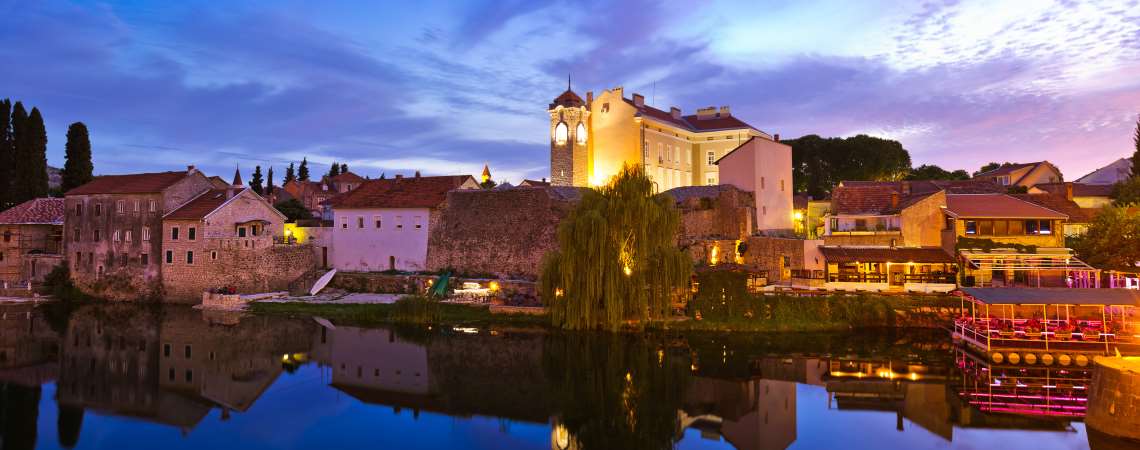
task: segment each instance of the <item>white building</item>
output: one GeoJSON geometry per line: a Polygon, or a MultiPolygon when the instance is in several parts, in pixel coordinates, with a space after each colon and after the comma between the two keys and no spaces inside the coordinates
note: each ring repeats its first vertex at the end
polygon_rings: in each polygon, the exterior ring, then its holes
{"type": "Polygon", "coordinates": [[[719,168],[719,183],[731,185],[743,190],[753,192],[756,204],[757,229],[765,231],[792,231],[793,196],[792,173],[792,151],[790,146],[764,137],[752,137],[714,162],[719,168]]]}
{"type": "Polygon", "coordinates": [[[463,176],[400,177],[367,181],[361,186],[330,201],[334,223],[332,238],[331,264],[333,268],[345,271],[384,271],[388,270],[419,271],[425,268],[430,227],[434,223],[448,191],[455,189],[479,189],[474,176],[463,176]]]}

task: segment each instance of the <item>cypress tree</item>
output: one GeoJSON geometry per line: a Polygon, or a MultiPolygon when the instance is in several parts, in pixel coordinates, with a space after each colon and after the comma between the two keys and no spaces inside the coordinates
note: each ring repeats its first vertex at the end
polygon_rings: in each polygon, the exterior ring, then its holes
{"type": "Polygon", "coordinates": [[[29,183],[28,190],[29,197],[25,200],[47,196],[49,190],[46,155],[47,135],[42,116],[38,108],[33,107],[27,123],[28,129],[29,149],[26,155],[28,159],[27,166],[29,170],[27,179],[29,183]]]}
{"type": "Polygon", "coordinates": [[[343,163],[340,166],[340,173],[343,174],[348,172],[348,168],[347,164],[343,163]]]}
{"type": "Polygon", "coordinates": [[[297,176],[300,181],[310,181],[310,176],[309,169],[307,163],[307,157],[305,157],[300,164],[298,171],[297,176]]]}
{"type": "Polygon", "coordinates": [[[331,165],[328,173],[328,177],[331,178],[336,176],[340,173],[339,169],[340,167],[337,162],[334,161],[331,165]]]}
{"type": "Polygon", "coordinates": [[[1138,117],[1134,134],[1134,147],[1135,145],[1134,153],[1132,157],[1132,175],[1135,176],[1140,175],[1140,163],[1140,152],[1140,115],[1138,117]]]}
{"type": "Polygon", "coordinates": [[[10,205],[20,204],[30,198],[27,173],[29,169],[27,153],[30,146],[27,127],[28,114],[21,102],[17,101],[13,106],[11,120],[11,165],[9,169],[10,181],[8,201],[10,205]]]}
{"type": "Polygon", "coordinates": [[[93,169],[91,149],[87,127],[81,122],[77,122],[70,125],[68,129],[65,150],[65,163],[62,173],[62,188],[64,192],[87,183],[93,179],[93,169]]]}
{"type": "Polygon", "coordinates": [[[10,204],[11,187],[13,158],[11,120],[11,100],[5,99],[0,102],[0,210],[6,209],[10,204]]]}
{"type": "Polygon", "coordinates": [[[250,180],[249,184],[252,190],[261,196],[263,194],[262,179],[261,167],[257,165],[250,180]]]}
{"type": "Polygon", "coordinates": [[[296,178],[295,174],[294,163],[291,162],[287,168],[283,184],[284,185],[295,180],[296,178]]]}
{"type": "Polygon", "coordinates": [[[267,174],[267,181],[265,189],[265,195],[272,195],[274,188],[274,177],[273,170],[272,166],[269,166],[267,174]]]}

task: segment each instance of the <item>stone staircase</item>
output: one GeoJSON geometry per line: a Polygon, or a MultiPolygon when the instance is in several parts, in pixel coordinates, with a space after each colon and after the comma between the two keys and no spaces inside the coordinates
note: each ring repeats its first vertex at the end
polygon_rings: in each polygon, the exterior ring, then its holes
{"type": "Polygon", "coordinates": [[[331,269],[316,268],[308,271],[303,274],[289,284],[288,289],[291,296],[305,296],[309,295],[309,291],[314,284],[319,278],[331,269]]]}

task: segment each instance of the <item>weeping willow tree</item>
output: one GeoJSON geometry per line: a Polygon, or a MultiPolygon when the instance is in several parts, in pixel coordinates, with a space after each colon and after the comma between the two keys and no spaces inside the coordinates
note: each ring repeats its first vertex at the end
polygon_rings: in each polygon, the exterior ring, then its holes
{"type": "Polygon", "coordinates": [[[653,185],[639,166],[625,166],[606,186],[586,191],[578,205],[561,224],[558,231],[559,250],[547,254],[543,262],[540,290],[549,308],[554,325],[568,329],[596,329],[617,330],[628,321],[638,323],[668,315],[672,300],[685,292],[692,269],[692,262],[688,255],[676,248],[674,241],[680,218],[671,197],[654,193],[653,185]]]}

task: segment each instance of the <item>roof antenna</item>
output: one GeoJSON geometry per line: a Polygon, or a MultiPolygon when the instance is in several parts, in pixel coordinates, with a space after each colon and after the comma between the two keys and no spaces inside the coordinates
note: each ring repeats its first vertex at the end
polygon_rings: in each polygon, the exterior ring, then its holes
{"type": "Polygon", "coordinates": [[[569,91],[573,90],[571,88],[571,75],[569,71],[568,73],[568,85],[567,90],[569,91]]]}

